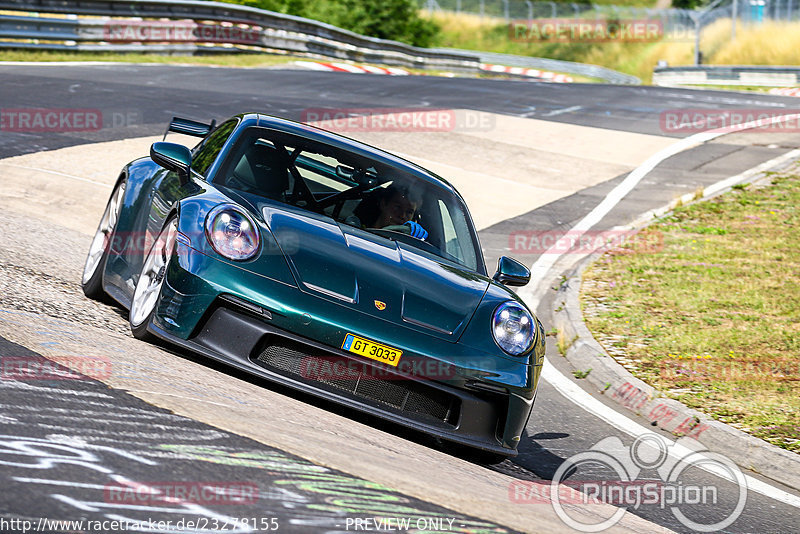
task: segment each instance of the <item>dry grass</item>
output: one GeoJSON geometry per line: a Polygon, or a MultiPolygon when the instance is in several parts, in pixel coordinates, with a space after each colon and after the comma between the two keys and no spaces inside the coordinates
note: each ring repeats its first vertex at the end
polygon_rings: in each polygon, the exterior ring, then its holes
{"type": "Polygon", "coordinates": [[[708,34],[709,43],[714,43],[713,53],[709,57],[711,63],[723,65],[796,65],[800,64],[800,22],[766,22],[759,26],[749,27],[737,26],[737,35],[734,41],[730,41],[731,20],[727,19],[718,21],[704,32],[708,34]]]}
{"type": "MultiPolygon", "coordinates": [[[[509,25],[501,19],[483,18],[474,15],[437,13],[432,16],[442,29],[437,39],[436,45],[566,60],[599,65],[637,76],[647,83],[651,81],[653,69],[659,60],[666,60],[670,66],[692,65],[694,60],[694,34],[688,34],[656,43],[587,43],[583,42],[563,43],[534,43],[513,41],[509,36],[509,25]]],[[[758,26],[738,26],[735,40],[731,42],[731,19],[720,19],[702,30],[701,47],[705,64],[776,65],[800,65],[800,22],[787,23],[767,22],[758,26]]]]}
{"type": "Polygon", "coordinates": [[[0,50],[0,61],[60,62],[69,61],[96,61],[119,62],[148,63],[179,64],[242,67],[262,67],[286,64],[303,58],[280,55],[272,55],[263,53],[221,54],[214,54],[193,56],[189,55],[167,55],[136,53],[125,54],[121,53],[69,52],[59,52],[24,50],[0,50]]]}
{"type": "Polygon", "coordinates": [[[606,255],[586,272],[582,299],[588,326],[600,340],[612,340],[611,353],[634,363],[635,374],[672,398],[785,448],[800,452],[800,300],[800,240],[796,239],[800,223],[800,175],[775,176],[769,187],[739,189],[710,201],[682,207],[647,230],[663,233],[664,247],[660,252],[646,254],[620,250],[606,255]]]}

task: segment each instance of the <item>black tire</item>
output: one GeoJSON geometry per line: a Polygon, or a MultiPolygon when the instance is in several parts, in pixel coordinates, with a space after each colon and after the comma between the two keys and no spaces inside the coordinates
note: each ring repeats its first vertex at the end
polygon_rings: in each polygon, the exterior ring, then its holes
{"type": "Polygon", "coordinates": [[[131,302],[129,314],[129,322],[132,334],[138,339],[151,342],[156,340],[155,336],[147,330],[150,325],[158,307],[166,271],[174,251],[177,228],[177,217],[173,215],[168,219],[144,260],[141,272],[131,302]]]}
{"type": "Polygon", "coordinates": [[[103,289],[102,276],[107,262],[110,243],[116,229],[120,207],[125,193],[126,183],[123,179],[117,185],[111,195],[89,250],[83,271],[81,283],[84,294],[89,298],[104,302],[110,302],[109,298],[103,289]]]}
{"type": "Polygon", "coordinates": [[[470,461],[483,465],[496,465],[502,463],[509,458],[507,455],[479,450],[474,450],[469,456],[470,461]]]}

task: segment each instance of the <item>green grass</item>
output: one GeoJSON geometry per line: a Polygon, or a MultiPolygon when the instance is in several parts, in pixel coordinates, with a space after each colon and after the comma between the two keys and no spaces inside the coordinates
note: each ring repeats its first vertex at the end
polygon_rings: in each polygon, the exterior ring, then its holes
{"type": "Polygon", "coordinates": [[[686,84],[681,87],[711,90],[741,91],[745,92],[764,93],[768,93],[773,87],[755,86],[723,85],[706,85],[686,84]]]}
{"type": "Polygon", "coordinates": [[[128,54],[114,53],[78,52],[60,52],[17,50],[0,50],[0,61],[58,62],[71,61],[90,61],[183,64],[241,67],[259,67],[279,65],[290,63],[302,58],[288,56],[257,53],[194,55],[166,55],[135,53],[128,54]]]}
{"type": "Polygon", "coordinates": [[[738,188],[715,199],[678,208],[671,215],[644,230],[650,244],[663,236],[663,250],[647,253],[624,247],[607,253],[587,270],[581,296],[588,327],[607,348],[623,349],[625,358],[635,364],[634,374],[672,398],[788,450],[800,452],[800,262],[800,175],[773,176],[771,186],[738,188]]]}
{"type": "MultiPolygon", "coordinates": [[[[305,57],[259,53],[193,55],[165,55],[134,53],[129,54],[113,53],[78,52],[60,52],[17,50],[0,50],[0,61],[29,62],[55,62],[78,61],[117,62],[167,64],[178,64],[231,67],[265,67],[289,64],[299,60],[315,60],[305,57]]],[[[446,73],[446,71],[421,69],[405,67],[403,68],[413,74],[438,75],[446,73]]],[[[568,74],[575,82],[584,83],[592,83],[598,81],[592,78],[568,74]]],[[[477,77],[486,78],[502,78],[507,76],[499,74],[484,72],[477,77]]]]}
{"type": "MultiPolygon", "coordinates": [[[[324,59],[262,53],[245,53],[194,55],[166,55],[135,53],[128,54],[114,53],[33,51],[23,50],[0,50],[0,61],[35,62],[93,61],[100,62],[114,62],[191,65],[231,67],[249,67],[253,68],[286,65],[299,60],[310,61],[334,61],[330,59],[324,59]]],[[[404,67],[404,69],[413,74],[439,75],[442,71],[435,70],[427,70],[404,67]]]]}

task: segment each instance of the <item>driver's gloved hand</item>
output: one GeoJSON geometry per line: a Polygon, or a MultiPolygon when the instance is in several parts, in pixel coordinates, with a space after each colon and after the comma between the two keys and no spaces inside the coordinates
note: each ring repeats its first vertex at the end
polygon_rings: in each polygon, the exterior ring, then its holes
{"type": "Polygon", "coordinates": [[[410,227],[410,234],[411,236],[419,239],[424,240],[429,236],[428,232],[419,224],[412,221],[408,221],[403,224],[410,227]]]}

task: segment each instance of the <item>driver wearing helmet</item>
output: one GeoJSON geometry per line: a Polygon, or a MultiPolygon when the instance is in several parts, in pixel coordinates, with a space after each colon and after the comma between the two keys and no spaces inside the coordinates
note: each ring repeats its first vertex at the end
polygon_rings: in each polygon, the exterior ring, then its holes
{"type": "Polygon", "coordinates": [[[418,239],[425,240],[428,236],[428,232],[419,224],[413,220],[420,202],[409,193],[408,188],[393,184],[382,190],[375,191],[372,195],[377,195],[377,203],[372,197],[363,201],[351,216],[346,219],[345,223],[362,228],[377,228],[409,234],[418,239]]]}

